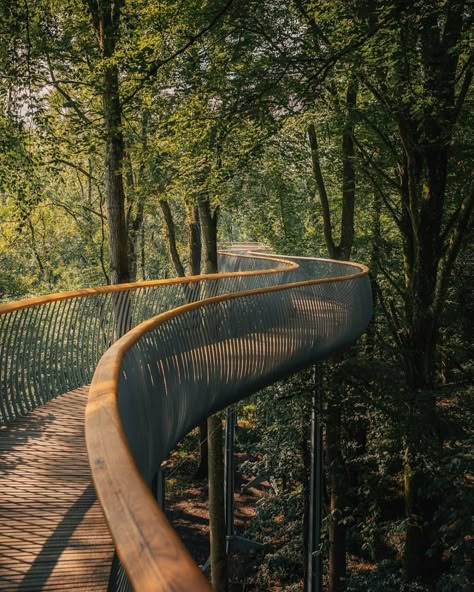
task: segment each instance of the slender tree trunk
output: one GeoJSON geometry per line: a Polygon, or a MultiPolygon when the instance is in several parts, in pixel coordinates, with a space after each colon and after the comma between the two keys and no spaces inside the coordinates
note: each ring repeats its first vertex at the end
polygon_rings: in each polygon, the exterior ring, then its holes
{"type": "MultiPolygon", "coordinates": [[[[129,253],[130,281],[136,281],[138,270],[140,241],[142,234],[141,230],[144,222],[144,207],[145,195],[142,188],[144,179],[144,166],[143,161],[139,167],[137,174],[138,178],[136,183],[132,162],[128,149],[125,153],[128,206],[126,220],[126,224],[129,231],[129,253]]],[[[142,153],[145,154],[147,150],[147,137],[149,117],[148,111],[145,111],[142,118],[141,147],[142,153]]]]}
{"type": "MultiPolygon", "coordinates": [[[[106,196],[109,243],[110,264],[111,270],[110,277],[113,284],[127,283],[131,280],[128,247],[129,243],[125,215],[125,197],[123,179],[124,151],[124,144],[121,125],[121,109],[119,91],[118,68],[114,65],[105,69],[104,76],[104,88],[103,99],[106,135],[106,196]]],[[[131,329],[131,304],[128,292],[113,294],[114,310],[114,335],[116,339],[131,329]]],[[[109,57],[106,53],[103,57],[109,57]]]]}
{"type": "Polygon", "coordinates": [[[329,523],[329,573],[328,592],[340,592],[345,589],[346,567],[346,528],[344,522],[344,510],[345,506],[344,499],[347,487],[346,473],[341,450],[341,411],[340,404],[331,397],[328,401],[326,433],[326,453],[328,469],[329,501],[330,510],[329,523]]]}
{"type": "MultiPolygon", "coordinates": [[[[193,207],[190,212],[188,242],[188,252],[189,258],[188,275],[199,275],[201,271],[201,254],[202,248],[200,227],[199,212],[198,207],[193,207]]],[[[185,277],[185,271],[177,249],[175,227],[174,222],[169,204],[166,200],[160,200],[159,203],[164,217],[169,255],[178,277],[185,277]]],[[[208,468],[209,464],[208,449],[208,426],[207,419],[199,424],[199,439],[200,461],[195,476],[198,479],[203,479],[208,477],[208,468]]],[[[193,288],[191,287],[189,295],[189,299],[195,299],[195,294],[192,293],[193,288]]]]}
{"type": "Polygon", "coordinates": [[[222,420],[220,414],[216,414],[208,418],[209,470],[209,510],[210,532],[211,580],[214,592],[227,592],[227,568],[225,522],[224,478],[223,443],[223,435],[222,420]]]}
{"type": "Polygon", "coordinates": [[[145,225],[143,222],[141,226],[141,231],[140,236],[141,234],[140,247],[140,262],[141,280],[145,282],[146,276],[146,267],[145,244],[145,225]]]}
{"type": "Polygon", "coordinates": [[[208,199],[202,198],[199,201],[199,213],[201,225],[202,239],[204,248],[203,257],[203,264],[205,273],[217,273],[218,269],[217,258],[217,228],[218,210],[217,208],[212,212],[210,203],[208,199]]]}
{"type": "Polygon", "coordinates": [[[169,203],[165,200],[161,199],[159,203],[164,218],[166,231],[168,249],[169,255],[176,273],[178,277],[185,277],[185,270],[178,252],[176,238],[175,227],[169,203]]]}
{"type": "MultiPolygon", "coordinates": [[[[118,67],[113,60],[120,33],[120,19],[123,0],[84,0],[90,12],[101,56],[105,61],[102,80],[102,96],[106,150],[105,168],[106,190],[106,203],[108,227],[110,265],[110,279],[113,284],[130,282],[130,273],[128,251],[128,234],[125,215],[125,198],[123,178],[124,152],[124,142],[122,128],[122,107],[120,98],[119,77],[118,67]]],[[[114,337],[117,338],[130,329],[131,312],[128,292],[114,295],[113,299],[114,315],[114,337]]]]}
{"type": "MultiPolygon", "coordinates": [[[[347,85],[345,99],[344,123],[341,136],[342,172],[342,210],[340,220],[340,242],[336,245],[333,235],[333,222],[326,185],[321,167],[316,128],[311,124],[307,131],[311,154],[314,177],[322,209],[324,236],[329,256],[335,259],[350,259],[354,240],[354,221],[356,190],[356,179],[354,139],[355,122],[354,117],[357,101],[358,85],[355,78],[350,78],[347,85]]],[[[346,487],[346,477],[341,444],[341,411],[338,401],[329,401],[326,413],[326,446],[330,516],[328,523],[329,549],[329,592],[339,592],[345,587],[346,567],[346,532],[343,513],[345,506],[344,500],[346,487]]]]}
{"type": "MultiPolygon", "coordinates": [[[[304,510],[303,531],[303,548],[307,551],[310,537],[308,532],[312,525],[309,519],[310,509],[310,489],[311,467],[310,435],[308,427],[311,419],[310,415],[303,405],[302,413],[301,434],[301,453],[303,461],[304,472],[303,491],[303,506],[304,510]]],[[[304,554],[304,588],[305,592],[307,588],[306,584],[308,577],[308,572],[309,568],[308,561],[308,554],[306,551],[304,554]]]]}
{"type": "Polygon", "coordinates": [[[118,70],[116,66],[110,66],[105,69],[103,82],[104,86],[103,100],[106,137],[106,181],[107,211],[109,234],[109,246],[111,266],[111,280],[113,284],[129,282],[130,276],[128,254],[128,236],[125,218],[125,198],[123,180],[124,146],[122,131],[122,117],[119,92],[118,70]]]}
{"type": "MultiPolygon", "coordinates": [[[[199,208],[195,206],[190,209],[190,215],[188,225],[189,229],[188,242],[188,248],[189,260],[188,273],[193,276],[201,274],[202,241],[201,243],[201,231],[199,215],[199,208]]],[[[199,465],[195,474],[195,478],[200,479],[204,479],[208,478],[208,467],[209,463],[208,448],[208,430],[207,419],[199,424],[199,444],[200,458],[199,465]]]]}
{"type": "Polygon", "coordinates": [[[376,336],[377,292],[375,286],[378,275],[378,269],[381,251],[382,228],[381,227],[382,201],[382,197],[379,191],[375,189],[372,216],[372,245],[369,268],[370,270],[370,279],[372,287],[372,291],[374,315],[367,329],[367,354],[369,359],[373,360],[375,355],[376,336]]]}
{"type": "Polygon", "coordinates": [[[201,232],[198,207],[192,207],[190,212],[188,244],[189,262],[189,266],[188,271],[189,275],[199,275],[201,272],[201,261],[202,253],[201,232]]]}
{"type": "MultiPolygon", "coordinates": [[[[209,476],[209,509],[211,556],[211,581],[215,592],[226,592],[228,584],[227,579],[227,569],[225,519],[223,436],[222,420],[219,414],[207,418],[208,432],[209,476]]],[[[205,274],[217,273],[217,227],[218,213],[217,209],[213,212],[208,199],[202,197],[199,201],[199,213],[201,225],[204,261],[204,270],[205,274]]]]}

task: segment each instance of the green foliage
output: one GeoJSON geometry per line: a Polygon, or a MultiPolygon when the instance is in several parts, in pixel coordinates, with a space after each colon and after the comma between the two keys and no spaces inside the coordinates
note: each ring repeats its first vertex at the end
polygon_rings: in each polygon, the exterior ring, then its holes
{"type": "MultiPolygon", "coordinates": [[[[343,173],[342,135],[346,121],[345,98],[349,80],[358,79],[357,105],[354,111],[355,233],[352,257],[370,265],[378,299],[372,328],[348,357],[323,370],[322,385],[328,398],[340,402],[342,413],[341,455],[348,484],[341,513],[346,526],[350,560],[347,591],[468,591],[472,495],[468,479],[472,458],[472,318],[473,220],[463,230],[463,246],[449,280],[444,311],[438,318],[434,385],[420,394],[407,387],[406,363],[414,354],[410,347],[407,233],[416,226],[401,198],[407,141],[400,134],[400,116],[409,121],[419,154],[436,138],[449,138],[449,157],[443,202],[440,256],[446,252],[460,205],[472,182],[474,112],[472,88],[464,85],[472,69],[472,16],[466,3],[461,39],[449,55],[459,54],[455,84],[430,85],[430,65],[445,57],[442,52],[422,53],[421,32],[428,21],[441,31],[457,2],[353,2],[330,0],[243,2],[126,0],[115,54],[103,60],[85,6],[71,0],[42,0],[38,2],[2,2],[0,16],[0,298],[6,299],[106,283],[109,275],[102,97],[103,72],[111,63],[118,66],[126,157],[124,165],[126,212],[130,240],[136,252],[138,279],[172,276],[157,201],[167,199],[172,206],[180,255],[186,254],[188,210],[203,196],[220,209],[220,240],[257,240],[280,252],[326,256],[323,211],[314,176],[306,130],[313,123],[318,136],[320,164],[327,191],[335,240],[339,240],[343,173]],[[405,520],[402,477],[403,451],[413,418],[416,448],[412,455],[424,477],[418,491],[433,508],[431,556],[440,560],[432,582],[404,584],[401,575],[405,520]],[[454,125],[447,122],[444,107],[451,91],[465,100],[454,125]],[[418,406],[411,417],[408,411],[415,400],[418,406]]],[[[254,437],[246,434],[244,447],[250,457],[242,468],[248,475],[262,473],[275,478],[276,490],[269,488],[259,503],[249,534],[270,543],[270,550],[259,566],[258,587],[266,590],[277,582],[289,590],[300,585],[302,570],[304,491],[308,470],[308,376],[304,374],[271,389],[248,408],[248,421],[255,425],[254,437]]],[[[427,179],[425,165],[421,166],[417,189],[420,196],[427,179]]]]}

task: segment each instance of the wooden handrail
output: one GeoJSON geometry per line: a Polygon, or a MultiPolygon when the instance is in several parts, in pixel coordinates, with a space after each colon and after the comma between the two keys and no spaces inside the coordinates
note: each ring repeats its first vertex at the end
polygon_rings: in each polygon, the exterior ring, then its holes
{"type": "Polygon", "coordinates": [[[232,252],[230,271],[235,261],[242,271],[163,280],[157,280],[85,289],[42,296],[0,304],[0,425],[4,425],[62,393],[89,383],[100,357],[115,339],[133,326],[171,306],[200,298],[201,292],[211,295],[238,290],[243,280],[262,285],[279,283],[281,277],[298,267],[297,263],[285,260],[280,257],[247,257],[232,252]],[[254,269],[263,266],[267,269],[254,269]]]}
{"type": "Polygon", "coordinates": [[[0,315],[23,309],[54,302],[71,299],[91,296],[100,294],[119,293],[144,288],[176,284],[189,284],[201,282],[204,280],[212,281],[216,281],[226,277],[233,277],[237,275],[245,277],[279,273],[299,268],[297,264],[289,260],[280,257],[256,255],[255,256],[239,255],[220,250],[220,254],[230,255],[240,258],[256,259],[270,261],[277,263],[284,263],[286,268],[274,268],[270,269],[222,273],[216,274],[205,274],[193,276],[155,280],[151,280],[94,287],[95,288],[84,288],[71,291],[67,291],[28,298],[0,304],[0,315]]]}
{"type": "MultiPolygon", "coordinates": [[[[159,508],[132,457],[120,417],[118,405],[118,394],[121,363],[126,353],[144,336],[162,324],[174,318],[192,311],[228,301],[330,283],[338,283],[362,278],[368,274],[368,267],[350,262],[346,264],[359,269],[356,273],[337,277],[316,279],[223,295],[183,305],[144,322],[129,332],[114,344],[101,359],[92,382],[86,414],[86,441],[94,483],[115,543],[117,552],[133,587],[139,592],[192,591],[209,591],[210,587],[159,508]]],[[[340,261],[321,260],[326,261],[343,265],[340,261]]]]}

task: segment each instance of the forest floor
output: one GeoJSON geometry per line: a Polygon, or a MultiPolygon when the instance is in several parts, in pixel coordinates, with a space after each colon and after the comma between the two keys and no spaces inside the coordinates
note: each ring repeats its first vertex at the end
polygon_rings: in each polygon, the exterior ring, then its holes
{"type": "MultiPolygon", "coordinates": [[[[198,565],[203,566],[209,558],[208,491],[206,479],[198,480],[194,478],[198,459],[196,455],[190,454],[184,461],[180,460],[179,453],[174,452],[166,464],[166,504],[165,511],[168,518],[198,565]]],[[[256,514],[255,507],[259,499],[264,495],[264,491],[270,487],[270,483],[262,482],[256,487],[250,487],[241,492],[241,486],[247,483],[249,479],[236,474],[234,501],[235,506],[234,525],[236,534],[242,535],[256,514]]],[[[261,588],[256,585],[249,584],[256,575],[257,566],[254,556],[233,553],[229,565],[230,592],[263,592],[261,588]]],[[[265,592],[282,592],[281,586],[266,587],[265,592]]],[[[241,460],[237,458],[237,466],[241,460]]]]}
{"type": "MultiPolygon", "coordinates": [[[[197,439],[195,434],[191,439],[185,439],[171,455],[166,464],[166,494],[165,513],[197,564],[204,567],[209,557],[208,492],[207,480],[194,478],[198,466],[197,439]]],[[[233,553],[229,562],[229,575],[230,583],[229,592],[283,592],[288,589],[293,591],[303,589],[303,574],[301,574],[301,586],[297,584],[298,576],[291,578],[294,583],[289,588],[277,582],[266,583],[264,587],[256,582],[262,556],[239,554],[233,553]]],[[[243,537],[256,518],[256,507],[259,501],[272,490],[270,482],[264,481],[255,487],[248,487],[242,492],[241,487],[249,482],[251,475],[242,475],[237,472],[236,476],[234,500],[235,507],[234,522],[236,534],[243,537]]],[[[353,554],[349,549],[348,558],[348,571],[360,574],[373,570],[376,564],[360,553],[353,554]]],[[[401,511],[398,485],[393,492],[393,498],[386,501],[384,509],[388,515],[384,518],[391,522],[401,511]]],[[[236,453],[236,467],[249,458],[247,454],[236,453]]],[[[390,557],[393,553],[385,548],[380,550],[385,557],[390,557]]]]}

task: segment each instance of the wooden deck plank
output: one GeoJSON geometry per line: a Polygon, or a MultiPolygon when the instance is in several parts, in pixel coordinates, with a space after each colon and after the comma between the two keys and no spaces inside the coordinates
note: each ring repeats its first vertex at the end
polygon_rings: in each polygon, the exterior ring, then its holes
{"type": "Polygon", "coordinates": [[[105,592],[107,585],[113,551],[111,538],[91,482],[84,437],[84,413],[88,389],[81,388],[64,394],[0,430],[0,590],[7,592],[72,591],[105,592]]]}

